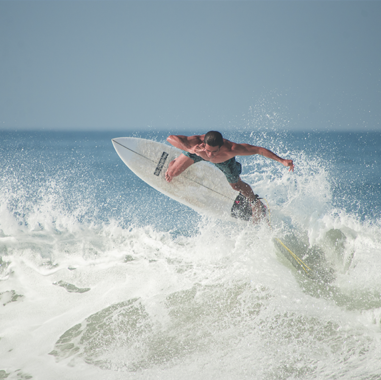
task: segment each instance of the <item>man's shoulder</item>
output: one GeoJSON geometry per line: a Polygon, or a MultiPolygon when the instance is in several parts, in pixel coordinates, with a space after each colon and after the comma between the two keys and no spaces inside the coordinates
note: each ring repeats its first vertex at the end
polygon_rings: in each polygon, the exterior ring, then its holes
{"type": "Polygon", "coordinates": [[[230,151],[232,154],[237,155],[248,155],[257,154],[258,152],[258,147],[245,143],[234,143],[232,142],[231,144],[230,151]]]}
{"type": "Polygon", "coordinates": [[[228,140],[226,140],[224,139],[223,151],[221,152],[224,157],[225,161],[227,161],[236,156],[237,154],[237,152],[235,146],[236,144],[228,140]]]}
{"type": "Polygon", "coordinates": [[[226,140],[225,144],[224,144],[227,150],[228,151],[233,153],[236,152],[240,151],[242,148],[242,144],[240,144],[227,140],[226,140]]]}

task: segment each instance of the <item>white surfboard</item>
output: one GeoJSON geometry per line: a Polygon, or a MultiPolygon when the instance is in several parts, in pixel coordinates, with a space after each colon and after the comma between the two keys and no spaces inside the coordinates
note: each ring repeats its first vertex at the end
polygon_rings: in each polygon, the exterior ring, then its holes
{"type": "MultiPolygon", "coordinates": [[[[169,184],[164,176],[170,162],[182,153],[179,149],[157,142],[145,139],[128,137],[112,139],[113,146],[124,163],[139,177],[154,188],[177,201],[186,205],[200,213],[219,218],[233,220],[231,213],[234,204],[236,208],[237,193],[228,183],[224,174],[212,164],[205,162],[199,162],[191,166],[179,176],[174,178],[169,184]]],[[[305,272],[309,277],[315,275],[313,271],[279,239],[275,238],[274,243],[296,268],[305,272]]],[[[238,218],[247,220],[241,214],[238,218]]],[[[239,205],[238,212],[242,211],[239,205]]]]}
{"type": "Polygon", "coordinates": [[[237,196],[238,192],[232,189],[223,173],[213,165],[207,162],[199,162],[191,166],[179,176],[174,178],[169,184],[165,179],[165,173],[170,162],[182,153],[179,149],[157,142],[141,138],[125,137],[112,139],[113,146],[124,163],[139,177],[151,186],[164,194],[202,214],[224,219],[231,218],[231,210],[237,196]]]}

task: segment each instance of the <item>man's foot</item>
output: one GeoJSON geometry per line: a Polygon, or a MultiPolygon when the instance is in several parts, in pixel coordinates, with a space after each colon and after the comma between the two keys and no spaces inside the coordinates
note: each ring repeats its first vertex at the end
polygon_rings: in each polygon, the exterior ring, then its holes
{"type": "Polygon", "coordinates": [[[251,207],[252,211],[252,215],[253,223],[256,224],[266,217],[267,213],[267,209],[265,205],[257,198],[254,202],[250,202],[251,207]]]}
{"type": "Polygon", "coordinates": [[[252,220],[254,224],[259,223],[266,215],[266,206],[259,200],[258,196],[254,195],[253,200],[250,200],[241,193],[239,193],[232,207],[231,211],[231,215],[235,218],[241,219],[247,221],[252,220]]]}

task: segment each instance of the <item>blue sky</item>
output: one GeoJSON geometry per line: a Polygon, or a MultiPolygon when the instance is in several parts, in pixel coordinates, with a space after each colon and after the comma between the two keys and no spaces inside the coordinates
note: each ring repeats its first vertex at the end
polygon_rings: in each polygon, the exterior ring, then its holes
{"type": "Polygon", "coordinates": [[[201,130],[239,128],[269,128],[306,131],[381,130],[381,1],[347,1],[6,1],[0,0],[0,129],[7,130],[137,130],[142,129],[201,130]]]}

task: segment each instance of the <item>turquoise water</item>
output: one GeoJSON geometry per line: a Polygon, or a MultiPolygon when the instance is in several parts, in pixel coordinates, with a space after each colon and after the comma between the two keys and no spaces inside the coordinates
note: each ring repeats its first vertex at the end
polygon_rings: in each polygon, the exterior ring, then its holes
{"type": "MultiPolygon", "coordinates": [[[[289,173],[283,166],[262,157],[240,157],[244,168],[242,176],[269,203],[274,227],[232,224],[204,217],[152,189],[129,171],[112,148],[111,138],[130,135],[118,132],[96,133],[0,132],[0,302],[0,378],[15,379],[256,379],[375,379],[381,377],[381,282],[379,274],[381,269],[381,133],[279,133],[244,131],[224,134],[231,140],[267,147],[283,157],[295,159],[295,173],[289,173]],[[317,273],[312,279],[294,268],[274,243],[273,238],[280,238],[317,273]]],[[[133,135],[163,142],[169,132],[155,131],[133,135]]]]}

